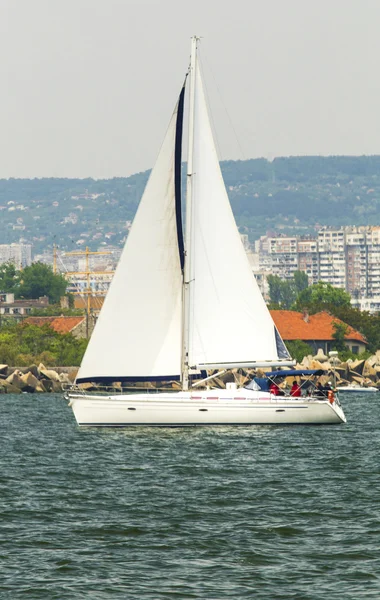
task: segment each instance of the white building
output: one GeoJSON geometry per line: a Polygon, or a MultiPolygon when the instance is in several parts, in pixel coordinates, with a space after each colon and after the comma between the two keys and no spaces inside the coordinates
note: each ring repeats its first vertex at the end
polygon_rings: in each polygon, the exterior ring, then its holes
{"type": "Polygon", "coordinates": [[[9,262],[15,265],[16,269],[21,269],[32,264],[32,260],[31,251],[32,246],[29,244],[19,244],[13,243],[8,245],[6,244],[0,244],[0,264],[9,262]]]}
{"type": "MultiPolygon", "coordinates": [[[[348,226],[338,228],[326,227],[320,229],[316,238],[279,236],[275,237],[263,236],[255,244],[255,248],[259,255],[259,270],[276,275],[285,280],[292,278],[295,270],[304,271],[308,275],[309,285],[321,281],[343,289],[356,298],[374,299],[380,297],[380,226],[348,226]]],[[[376,303],[372,302],[373,311],[376,303]]]]}

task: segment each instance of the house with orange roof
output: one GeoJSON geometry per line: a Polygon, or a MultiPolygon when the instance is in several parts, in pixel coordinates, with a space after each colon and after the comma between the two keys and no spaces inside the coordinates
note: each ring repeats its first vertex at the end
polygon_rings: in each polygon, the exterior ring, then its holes
{"type": "MultiPolygon", "coordinates": [[[[316,353],[321,347],[326,355],[333,348],[335,341],[333,335],[335,331],[334,327],[334,323],[343,324],[341,320],[324,311],[311,315],[304,313],[286,310],[271,310],[270,312],[273,320],[282,338],[285,342],[290,341],[300,340],[310,345],[311,349],[316,353]]],[[[348,329],[345,338],[346,346],[354,353],[360,353],[366,349],[367,342],[364,336],[358,331],[347,325],[348,329]]]]}
{"type": "Polygon", "coordinates": [[[42,327],[43,325],[48,324],[55,332],[62,334],[70,333],[77,338],[83,338],[87,336],[86,320],[86,316],[51,316],[43,317],[38,316],[34,317],[28,317],[22,322],[42,327]]]}

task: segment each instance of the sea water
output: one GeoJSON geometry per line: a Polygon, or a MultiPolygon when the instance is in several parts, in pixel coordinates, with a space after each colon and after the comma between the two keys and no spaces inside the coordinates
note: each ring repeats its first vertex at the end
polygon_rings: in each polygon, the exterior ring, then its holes
{"type": "Polygon", "coordinates": [[[62,395],[0,395],[1,451],[0,492],[0,599],[171,599],[284,599],[317,600],[380,598],[380,491],[379,445],[380,395],[341,397],[348,421],[347,425],[310,427],[231,427],[183,429],[79,429],[62,395]]]}

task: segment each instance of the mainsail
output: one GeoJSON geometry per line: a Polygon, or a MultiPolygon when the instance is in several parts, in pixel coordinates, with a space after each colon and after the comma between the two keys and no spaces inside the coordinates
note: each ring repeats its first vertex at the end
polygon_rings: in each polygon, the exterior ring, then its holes
{"type": "Polygon", "coordinates": [[[183,89],[173,114],[159,155],[151,174],[110,287],[76,379],[77,383],[88,381],[117,381],[179,378],[181,370],[181,346],[182,324],[181,311],[182,283],[181,258],[178,238],[183,237],[180,222],[180,208],[176,208],[176,190],[178,202],[181,156],[183,105],[183,89]]]}

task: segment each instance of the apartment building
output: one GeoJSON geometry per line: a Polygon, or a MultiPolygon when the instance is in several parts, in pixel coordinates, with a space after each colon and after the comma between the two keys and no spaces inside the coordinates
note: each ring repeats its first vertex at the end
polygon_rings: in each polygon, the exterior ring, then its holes
{"type": "Polygon", "coordinates": [[[13,243],[11,244],[0,244],[0,264],[9,262],[15,265],[16,269],[21,269],[32,264],[32,259],[31,250],[32,246],[29,244],[19,244],[13,243]]]}
{"type": "Polygon", "coordinates": [[[361,306],[370,306],[372,311],[377,304],[375,299],[380,298],[380,226],[348,226],[337,228],[327,227],[321,228],[315,238],[279,236],[275,237],[263,236],[255,244],[255,249],[258,254],[259,270],[276,275],[285,280],[292,278],[295,271],[300,270],[307,273],[310,285],[322,281],[343,289],[350,293],[354,299],[362,298],[361,306]],[[365,301],[372,298],[372,302],[365,301]]]}
{"type": "Polygon", "coordinates": [[[270,238],[269,241],[268,251],[270,258],[272,275],[277,275],[285,279],[292,279],[294,272],[298,270],[298,258],[297,237],[277,237],[275,238],[270,238]]]}
{"type": "Polygon", "coordinates": [[[320,262],[318,249],[318,244],[317,240],[313,239],[300,238],[297,243],[298,255],[298,270],[305,272],[308,276],[309,284],[319,283],[319,263],[320,262]]]}
{"type": "Polygon", "coordinates": [[[259,269],[273,275],[277,275],[285,280],[292,279],[295,271],[300,270],[307,273],[310,284],[319,282],[319,261],[318,244],[317,240],[309,237],[288,237],[284,236],[276,237],[269,237],[263,236],[255,244],[255,250],[258,256],[259,269]]]}
{"type": "Polygon", "coordinates": [[[319,256],[319,280],[329,283],[335,287],[346,289],[346,269],[345,246],[345,232],[341,229],[331,229],[325,228],[318,232],[317,240],[319,256]]]}

